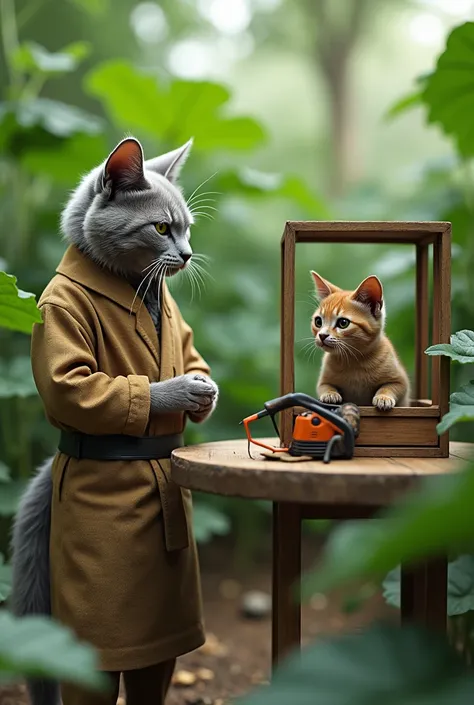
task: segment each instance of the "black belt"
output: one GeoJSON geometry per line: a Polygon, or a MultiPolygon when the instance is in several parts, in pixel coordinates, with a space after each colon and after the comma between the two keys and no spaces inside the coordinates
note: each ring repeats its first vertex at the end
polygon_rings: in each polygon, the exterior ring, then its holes
{"type": "Polygon", "coordinates": [[[172,451],[183,445],[183,434],[176,434],[160,436],[137,437],[122,435],[90,435],[77,432],[61,431],[60,440],[58,446],[60,452],[77,459],[89,459],[102,461],[131,460],[145,460],[170,458],[172,451]]]}

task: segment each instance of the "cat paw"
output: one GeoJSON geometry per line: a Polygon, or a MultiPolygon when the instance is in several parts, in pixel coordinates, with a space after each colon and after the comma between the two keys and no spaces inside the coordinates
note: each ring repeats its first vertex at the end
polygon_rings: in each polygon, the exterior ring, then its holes
{"type": "Polygon", "coordinates": [[[342,397],[339,393],[335,392],[329,392],[331,393],[326,393],[321,395],[320,397],[320,401],[324,403],[331,404],[341,404],[342,402],[342,397]]]}
{"type": "Polygon", "coordinates": [[[387,395],[383,394],[379,394],[374,396],[373,401],[372,399],[373,406],[382,411],[386,411],[391,409],[395,407],[395,399],[387,395]]]}

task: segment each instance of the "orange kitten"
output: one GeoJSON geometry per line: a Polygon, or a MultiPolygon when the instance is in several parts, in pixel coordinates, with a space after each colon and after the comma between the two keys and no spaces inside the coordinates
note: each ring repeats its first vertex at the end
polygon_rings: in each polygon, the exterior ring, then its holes
{"type": "Polygon", "coordinates": [[[344,291],[328,282],[312,271],[320,304],[312,319],[311,325],[316,345],[325,351],[317,387],[317,392],[321,401],[336,404],[344,402],[352,402],[360,406],[372,405],[381,410],[388,410],[396,406],[407,406],[409,402],[409,382],[408,377],[391,343],[383,332],[385,314],[382,284],[376,276],[368,276],[355,291],[344,291]]]}

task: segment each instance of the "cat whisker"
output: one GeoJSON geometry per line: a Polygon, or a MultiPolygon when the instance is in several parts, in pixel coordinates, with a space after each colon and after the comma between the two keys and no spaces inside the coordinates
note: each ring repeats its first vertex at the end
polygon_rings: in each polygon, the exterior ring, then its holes
{"type": "Polygon", "coordinates": [[[204,217],[210,220],[214,220],[214,217],[211,215],[207,213],[203,212],[196,212],[192,213],[193,217],[204,217]]]}
{"type": "MultiPolygon", "coordinates": [[[[141,288],[149,277],[151,282],[155,269],[151,269],[148,267],[149,271],[142,279],[139,284],[137,288],[131,304],[130,311],[130,315],[132,315],[135,302],[139,294],[141,288]]],[[[158,267],[160,263],[158,260],[153,266],[158,267]]],[[[142,299],[143,302],[143,296],[142,299]]],[[[140,311],[140,306],[139,309],[140,311]]]]}
{"type": "Polygon", "coordinates": [[[202,261],[207,263],[211,262],[213,258],[208,255],[200,253],[193,253],[192,257],[192,261],[202,261]]]}
{"type": "Polygon", "coordinates": [[[189,204],[189,203],[193,197],[205,183],[208,183],[212,178],[218,174],[218,170],[216,172],[206,179],[199,184],[197,188],[193,191],[191,195],[187,200],[187,204],[189,204]]]}

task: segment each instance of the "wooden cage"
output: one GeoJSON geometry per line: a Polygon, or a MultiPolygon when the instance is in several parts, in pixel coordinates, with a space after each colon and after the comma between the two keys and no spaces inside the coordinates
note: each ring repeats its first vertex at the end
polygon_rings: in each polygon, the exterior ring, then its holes
{"type": "MultiPolygon", "coordinates": [[[[449,408],[450,358],[437,356],[429,357],[423,353],[430,344],[448,343],[450,338],[451,224],[447,222],[355,222],[289,221],[286,225],[281,244],[281,352],[280,391],[282,395],[295,391],[294,349],[295,337],[295,252],[297,242],[326,243],[395,244],[414,245],[416,249],[416,309],[415,370],[411,407],[398,407],[388,412],[381,412],[372,407],[361,407],[361,423],[360,434],[356,442],[356,456],[379,457],[449,457],[449,441],[448,432],[439,437],[435,428],[449,408]],[[429,252],[432,246],[433,254],[432,323],[430,331],[429,252]],[[431,364],[431,395],[429,391],[429,364],[431,364]]],[[[283,413],[281,423],[282,441],[285,446],[290,442],[295,411],[289,410],[283,413]]],[[[314,394],[314,390],[298,390],[314,394]]]]}

